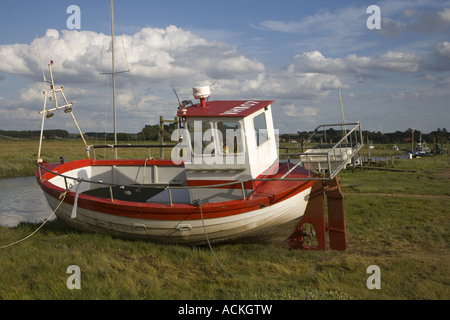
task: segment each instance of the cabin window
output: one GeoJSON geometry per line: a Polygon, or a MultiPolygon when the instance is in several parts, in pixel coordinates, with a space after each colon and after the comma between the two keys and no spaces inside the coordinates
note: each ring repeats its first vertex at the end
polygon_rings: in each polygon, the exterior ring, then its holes
{"type": "Polygon", "coordinates": [[[257,146],[259,146],[268,140],[268,136],[267,129],[265,113],[258,114],[260,115],[255,116],[253,120],[255,133],[256,137],[257,146]]]}
{"type": "Polygon", "coordinates": [[[242,153],[244,151],[243,142],[243,134],[240,123],[235,121],[218,121],[217,124],[218,136],[218,140],[220,151],[222,155],[242,153]]]}
{"type": "Polygon", "coordinates": [[[215,151],[214,144],[213,140],[211,136],[211,132],[212,132],[210,123],[206,121],[197,120],[193,121],[187,122],[187,128],[189,132],[192,150],[193,153],[199,155],[214,155],[215,151]],[[208,140],[207,138],[211,138],[208,140]]]}

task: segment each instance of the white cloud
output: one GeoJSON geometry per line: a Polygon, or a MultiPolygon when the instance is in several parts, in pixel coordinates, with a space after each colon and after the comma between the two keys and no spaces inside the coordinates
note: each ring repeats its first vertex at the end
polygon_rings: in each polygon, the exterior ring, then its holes
{"type": "MultiPolygon", "coordinates": [[[[394,38],[404,31],[416,32],[425,34],[430,33],[446,32],[450,30],[450,8],[444,8],[441,10],[436,9],[433,11],[425,11],[418,9],[409,9],[415,5],[408,3],[397,3],[403,5],[404,5],[402,15],[399,19],[404,18],[404,22],[397,21],[388,16],[382,16],[381,30],[377,30],[377,32],[389,38],[394,38]]],[[[387,3],[382,6],[383,11],[381,12],[395,14],[400,8],[393,10],[385,9],[390,7],[392,3],[387,3]]],[[[439,6],[446,6],[442,2],[439,6]]],[[[431,3],[426,5],[432,5],[431,3]]]]}
{"type": "Polygon", "coordinates": [[[446,41],[438,43],[433,47],[433,53],[430,55],[431,59],[430,63],[425,67],[429,68],[431,70],[439,72],[445,72],[449,70],[450,70],[450,42],[446,41]]]}
{"type": "Polygon", "coordinates": [[[422,33],[434,33],[444,31],[450,31],[450,8],[445,8],[439,11],[425,12],[420,12],[416,20],[409,28],[410,30],[422,33]]]}
{"type": "MultiPolygon", "coordinates": [[[[124,35],[116,40],[116,70],[126,70],[129,66],[135,76],[142,76],[154,81],[165,80],[180,77],[192,77],[197,78],[208,77],[214,79],[228,78],[236,74],[244,74],[264,71],[264,65],[245,57],[228,44],[216,42],[209,42],[189,32],[170,25],[166,29],[144,28],[133,35],[124,35]],[[122,42],[125,48],[126,56],[122,47],[122,42]]],[[[55,66],[58,70],[59,76],[67,82],[99,81],[99,71],[110,72],[111,50],[109,37],[103,34],[90,31],[72,31],[64,30],[60,32],[49,28],[44,37],[35,40],[30,44],[16,44],[0,46],[0,72],[29,76],[35,79],[41,76],[41,71],[39,57],[40,52],[45,65],[51,60],[55,61],[55,66]]]]}
{"type": "Polygon", "coordinates": [[[407,27],[408,26],[404,23],[403,23],[396,21],[389,17],[383,17],[381,23],[381,29],[375,31],[377,32],[388,38],[394,38],[402,33],[407,27]]]}
{"type": "Polygon", "coordinates": [[[338,9],[332,12],[325,10],[317,14],[305,17],[300,20],[294,21],[266,20],[255,26],[255,28],[274,31],[290,33],[312,34],[322,33],[343,35],[347,36],[351,35],[358,35],[365,31],[365,21],[367,18],[366,11],[366,7],[347,7],[338,9]]]}
{"type": "Polygon", "coordinates": [[[289,104],[281,107],[285,115],[291,117],[295,117],[305,119],[305,117],[309,121],[315,121],[318,114],[318,109],[310,106],[298,108],[294,105],[293,104],[289,104]]]}
{"type": "Polygon", "coordinates": [[[305,72],[309,71],[314,72],[335,74],[344,73],[378,72],[382,70],[390,72],[414,72],[418,71],[420,59],[416,55],[407,53],[390,51],[382,55],[374,57],[372,56],[358,56],[355,54],[351,54],[344,58],[338,58],[334,59],[330,58],[326,58],[323,54],[317,51],[300,54],[295,57],[295,63],[292,67],[305,72]]]}
{"type": "MultiPolygon", "coordinates": [[[[292,99],[315,100],[328,95],[329,91],[345,86],[337,75],[297,70],[294,63],[284,68],[267,71],[262,63],[246,57],[229,44],[215,41],[209,41],[172,25],[164,29],[144,28],[132,35],[126,35],[116,40],[116,71],[131,69],[134,86],[134,91],[127,84],[127,74],[117,75],[117,104],[121,119],[122,131],[131,132],[140,130],[129,118],[136,115],[139,108],[144,123],[154,123],[160,115],[167,117],[175,113],[176,103],[172,88],[176,87],[181,99],[192,99],[191,87],[201,84],[211,85],[213,98],[239,99],[243,98],[292,99]],[[122,41],[126,51],[126,58],[122,47],[122,41]]],[[[105,118],[111,116],[110,106],[111,84],[110,76],[98,74],[110,71],[110,40],[108,36],[90,31],[60,31],[49,29],[44,36],[28,44],[0,45],[0,72],[24,77],[33,81],[19,91],[15,100],[2,100],[2,104],[29,113],[29,120],[36,119],[37,111],[42,108],[43,98],[42,90],[48,90],[48,84],[43,83],[39,51],[45,66],[50,59],[54,61],[52,68],[56,85],[63,85],[68,100],[76,102],[74,111],[85,131],[103,131],[105,124],[112,121],[105,118]],[[94,117],[100,118],[99,122],[91,121],[94,117]]],[[[48,124],[57,126],[63,123],[53,121],[48,124]]],[[[306,114],[312,116],[312,110],[305,109],[306,114]]]]}
{"type": "Polygon", "coordinates": [[[450,42],[446,41],[443,42],[436,45],[435,50],[439,55],[439,56],[443,58],[450,59],[450,42]]]}
{"type": "Polygon", "coordinates": [[[392,93],[391,95],[392,99],[397,100],[403,100],[405,97],[405,93],[401,91],[400,91],[396,93],[392,93]]]}
{"type": "Polygon", "coordinates": [[[450,23],[450,8],[444,8],[442,11],[438,12],[439,17],[444,21],[450,23]]]}

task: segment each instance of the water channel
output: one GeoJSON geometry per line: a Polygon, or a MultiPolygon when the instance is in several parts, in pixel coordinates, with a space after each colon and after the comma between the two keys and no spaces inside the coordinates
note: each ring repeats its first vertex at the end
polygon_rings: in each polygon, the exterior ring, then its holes
{"type": "MultiPolygon", "coordinates": [[[[38,223],[44,221],[52,212],[52,211],[46,200],[42,191],[38,185],[34,176],[30,177],[0,179],[0,226],[16,227],[21,222],[27,222],[38,223]]],[[[55,219],[54,215],[51,219],[55,219]]]]}

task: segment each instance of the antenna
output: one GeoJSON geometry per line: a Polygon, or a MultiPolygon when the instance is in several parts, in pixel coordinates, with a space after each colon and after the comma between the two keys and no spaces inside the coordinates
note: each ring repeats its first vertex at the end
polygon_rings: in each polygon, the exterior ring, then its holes
{"type": "Polygon", "coordinates": [[[43,78],[44,82],[47,82],[45,75],[44,69],[43,65],[42,60],[40,49],[39,42],[37,35],[36,36],[36,40],[38,48],[38,52],[41,66],[42,74],[43,74],[43,78]]]}
{"type": "Polygon", "coordinates": [[[182,103],[181,103],[179,98],[175,89],[173,89],[174,92],[178,101],[179,107],[180,109],[182,107],[182,103]]]}
{"type": "Polygon", "coordinates": [[[340,87],[338,89],[339,96],[340,108],[342,124],[343,124],[342,127],[343,136],[346,136],[346,129],[344,123],[345,125],[345,122],[343,108],[341,96],[340,87]]]}

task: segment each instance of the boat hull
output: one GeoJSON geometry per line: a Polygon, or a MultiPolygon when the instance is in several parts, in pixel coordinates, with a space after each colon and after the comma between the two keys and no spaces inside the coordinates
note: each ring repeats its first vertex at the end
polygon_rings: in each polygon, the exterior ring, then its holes
{"type": "MultiPolygon", "coordinates": [[[[299,220],[304,214],[310,191],[310,187],[294,196],[271,206],[249,211],[244,213],[218,218],[208,218],[192,220],[161,220],[130,218],[119,215],[107,214],[82,208],[77,208],[76,218],[71,218],[73,205],[63,202],[55,214],[64,223],[78,230],[103,233],[125,238],[155,241],[169,243],[201,243],[206,241],[206,235],[211,242],[257,237],[261,239],[282,235],[287,237],[294,232],[299,220]]],[[[53,210],[59,205],[60,201],[45,193],[47,201],[53,210]]]]}
{"type": "MultiPolygon", "coordinates": [[[[305,211],[311,189],[314,181],[295,181],[285,182],[276,181],[261,183],[252,195],[244,199],[236,199],[215,203],[206,203],[199,205],[189,203],[179,204],[175,203],[171,204],[141,203],[93,197],[83,194],[77,194],[75,186],[68,190],[64,202],[58,198],[67,190],[52,183],[55,176],[51,173],[43,174],[36,172],[37,179],[52,210],[58,208],[55,213],[59,220],[74,228],[83,231],[104,233],[119,237],[169,243],[195,244],[204,242],[208,240],[212,242],[227,241],[245,238],[255,238],[262,239],[281,235],[286,239],[293,233],[305,211]]],[[[67,172],[75,172],[73,168],[79,166],[86,172],[86,163],[68,165],[67,172]]],[[[59,173],[64,173],[63,169],[56,168],[59,173]]]]}

